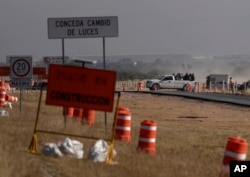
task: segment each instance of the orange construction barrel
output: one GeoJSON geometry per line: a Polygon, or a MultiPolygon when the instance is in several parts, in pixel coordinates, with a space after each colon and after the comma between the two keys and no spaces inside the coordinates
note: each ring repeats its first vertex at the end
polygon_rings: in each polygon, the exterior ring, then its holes
{"type": "Polygon", "coordinates": [[[121,111],[126,111],[130,112],[129,108],[120,106],[118,108],[118,112],[121,111]]]}
{"type": "Polygon", "coordinates": [[[72,107],[63,107],[63,115],[69,117],[69,118],[73,118],[74,114],[74,108],[72,107]]]}
{"type": "Polygon", "coordinates": [[[7,101],[16,102],[18,101],[18,98],[17,97],[6,94],[5,98],[7,101]]]}
{"type": "Polygon", "coordinates": [[[0,106],[4,106],[5,105],[6,97],[6,91],[4,87],[2,86],[0,86],[0,106]]]}
{"type": "Polygon", "coordinates": [[[118,108],[117,118],[115,128],[115,139],[127,142],[130,142],[131,140],[131,114],[128,109],[129,108],[123,108],[121,106],[119,110],[118,108]]]}
{"type": "Polygon", "coordinates": [[[229,137],[227,143],[225,151],[225,154],[223,160],[223,164],[225,165],[229,165],[229,163],[231,160],[238,161],[245,161],[246,159],[247,152],[248,148],[248,144],[247,141],[239,137],[229,137]]]}
{"type": "Polygon", "coordinates": [[[142,85],[143,83],[142,82],[138,82],[137,87],[137,91],[142,91],[142,85]]]}
{"type": "Polygon", "coordinates": [[[229,177],[229,167],[230,161],[245,161],[246,159],[248,147],[248,144],[246,140],[241,138],[241,137],[236,136],[238,137],[229,137],[227,141],[227,143],[224,154],[223,162],[220,174],[220,177],[229,177]]]}
{"type": "Polygon", "coordinates": [[[156,137],[157,123],[155,121],[151,120],[145,120],[141,122],[140,132],[138,145],[137,150],[140,151],[145,152],[151,155],[155,155],[156,151],[156,137]]]}
{"type": "Polygon", "coordinates": [[[85,109],[84,110],[82,116],[82,122],[85,123],[85,122],[90,125],[93,125],[95,121],[95,110],[85,109]]]}
{"type": "Polygon", "coordinates": [[[5,87],[5,82],[4,81],[0,81],[0,87],[5,87]]]}
{"type": "Polygon", "coordinates": [[[83,109],[81,108],[74,108],[73,115],[73,117],[77,119],[81,119],[83,114],[83,109]]]}

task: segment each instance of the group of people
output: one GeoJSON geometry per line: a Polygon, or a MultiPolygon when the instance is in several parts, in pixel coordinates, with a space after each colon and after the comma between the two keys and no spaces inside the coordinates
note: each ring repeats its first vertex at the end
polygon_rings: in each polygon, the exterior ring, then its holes
{"type": "Polygon", "coordinates": [[[195,80],[195,76],[194,73],[189,73],[183,74],[185,73],[180,73],[174,74],[173,72],[173,76],[175,76],[175,80],[185,80],[194,81],[195,80]]]}

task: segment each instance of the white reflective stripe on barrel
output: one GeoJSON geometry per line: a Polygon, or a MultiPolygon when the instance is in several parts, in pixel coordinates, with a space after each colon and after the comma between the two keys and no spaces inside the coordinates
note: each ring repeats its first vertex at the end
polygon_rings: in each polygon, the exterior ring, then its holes
{"type": "Polygon", "coordinates": [[[245,160],[246,158],[246,154],[237,153],[230,151],[225,151],[225,155],[231,157],[236,158],[241,160],[245,160]]]}
{"type": "Polygon", "coordinates": [[[141,125],[141,129],[150,130],[156,130],[158,128],[155,126],[149,126],[141,125]]]}
{"type": "Polygon", "coordinates": [[[144,138],[140,137],[139,140],[139,141],[144,142],[149,142],[153,143],[157,141],[156,140],[155,138],[144,138]]]}
{"type": "Polygon", "coordinates": [[[5,101],[5,98],[0,98],[0,101],[5,101]]]}
{"type": "Polygon", "coordinates": [[[6,91],[0,91],[0,94],[6,94],[6,91]]]}
{"type": "Polygon", "coordinates": [[[131,120],[131,116],[124,116],[118,115],[117,119],[126,120],[131,120]]]}
{"type": "Polygon", "coordinates": [[[130,127],[120,126],[116,126],[116,129],[123,130],[131,131],[130,130],[132,129],[130,127]]]}

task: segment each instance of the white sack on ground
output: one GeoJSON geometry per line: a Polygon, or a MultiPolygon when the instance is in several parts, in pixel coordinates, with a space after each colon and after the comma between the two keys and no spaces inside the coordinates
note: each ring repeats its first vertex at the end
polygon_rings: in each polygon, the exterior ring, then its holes
{"type": "Polygon", "coordinates": [[[0,116],[7,117],[9,116],[9,112],[5,110],[0,110],[0,116]]]}
{"type": "Polygon", "coordinates": [[[61,151],[59,150],[58,146],[54,143],[47,143],[43,146],[42,151],[42,153],[45,155],[55,157],[62,157],[63,155],[61,151]]]}
{"type": "MultiPolygon", "coordinates": [[[[106,159],[109,148],[109,146],[107,142],[103,140],[97,140],[99,141],[95,141],[97,142],[92,146],[88,155],[88,159],[93,161],[96,162],[104,162],[106,159]]],[[[116,155],[116,151],[114,150],[113,149],[113,153],[114,157],[116,155]]]]}
{"type": "Polygon", "coordinates": [[[80,142],[76,140],[71,140],[71,139],[67,137],[65,140],[56,144],[52,143],[47,143],[43,146],[42,151],[43,154],[46,155],[56,157],[61,157],[64,155],[69,155],[78,159],[82,159],[84,154],[83,148],[83,144],[80,142]]]}
{"type": "Polygon", "coordinates": [[[80,142],[76,140],[71,140],[71,139],[67,137],[63,142],[59,142],[58,145],[59,148],[63,154],[72,156],[78,159],[82,159],[84,153],[82,149],[83,149],[83,144],[80,142]]]}

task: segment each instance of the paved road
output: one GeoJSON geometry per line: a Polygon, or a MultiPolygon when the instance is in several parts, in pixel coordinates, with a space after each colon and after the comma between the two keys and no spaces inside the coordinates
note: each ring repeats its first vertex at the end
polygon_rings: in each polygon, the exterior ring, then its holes
{"type": "Polygon", "coordinates": [[[243,106],[250,106],[250,96],[240,95],[223,94],[217,93],[202,93],[192,92],[176,91],[172,91],[161,90],[157,91],[141,91],[141,93],[153,94],[164,95],[180,96],[195,99],[200,99],[204,100],[220,102],[229,103],[235,104],[243,106]]]}

